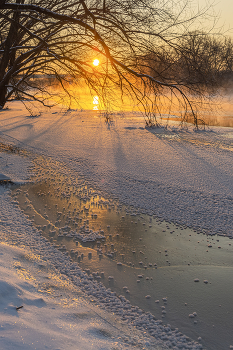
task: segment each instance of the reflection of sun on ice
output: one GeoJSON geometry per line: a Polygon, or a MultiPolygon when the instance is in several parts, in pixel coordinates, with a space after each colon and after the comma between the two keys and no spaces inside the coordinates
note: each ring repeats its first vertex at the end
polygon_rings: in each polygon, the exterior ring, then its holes
{"type": "Polygon", "coordinates": [[[97,95],[93,97],[93,110],[98,110],[99,108],[98,109],[99,102],[99,98],[97,95]]]}
{"type": "Polygon", "coordinates": [[[99,64],[99,60],[98,59],[94,59],[93,64],[94,66],[98,66],[99,64]]]}

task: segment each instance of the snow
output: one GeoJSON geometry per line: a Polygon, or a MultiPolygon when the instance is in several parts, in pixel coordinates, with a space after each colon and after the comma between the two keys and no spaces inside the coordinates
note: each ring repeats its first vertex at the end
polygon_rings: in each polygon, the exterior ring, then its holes
{"type": "Polygon", "coordinates": [[[0,174],[0,181],[10,181],[10,178],[3,174],[0,174]]]}
{"type": "MultiPolygon", "coordinates": [[[[7,349],[82,349],[126,349],[134,347],[124,345],[124,337],[133,343],[132,338],[115,320],[105,313],[95,309],[68,280],[59,274],[48,263],[24,249],[0,243],[0,310],[1,314],[0,329],[0,349],[7,349]]],[[[141,341],[134,331],[134,342],[141,341]]],[[[138,345],[133,348],[140,348],[138,345]]]]}
{"type": "MultiPolygon", "coordinates": [[[[211,234],[233,236],[232,220],[233,178],[232,140],[233,132],[231,128],[215,128],[205,131],[196,132],[190,127],[183,131],[174,124],[168,129],[148,129],[144,127],[144,121],[135,114],[129,118],[114,118],[113,122],[107,123],[95,112],[70,111],[65,113],[45,111],[38,117],[31,118],[17,101],[9,105],[9,109],[0,112],[0,136],[4,144],[13,144],[19,152],[2,152],[0,160],[0,173],[16,183],[30,181],[30,170],[34,153],[44,155],[64,163],[67,168],[85,176],[93,185],[124,203],[131,205],[157,217],[186,225],[211,234]]],[[[1,324],[0,345],[1,349],[77,349],[77,341],[80,349],[109,349],[166,348],[166,344],[177,348],[198,349],[202,346],[185,338],[179,331],[163,325],[162,321],[154,320],[152,315],[132,306],[123,296],[118,297],[100,283],[88,278],[87,274],[66,255],[48,242],[25,216],[15,201],[11,199],[9,187],[0,186],[0,208],[1,212],[0,231],[1,242],[0,249],[0,267],[1,273],[0,290],[1,324]],[[149,328],[152,336],[143,333],[149,328]]]]}
{"type": "MultiPolygon", "coordinates": [[[[82,272],[78,266],[71,263],[70,259],[49,244],[32,225],[11,198],[8,187],[2,186],[0,190],[0,204],[1,210],[0,233],[1,240],[0,249],[0,311],[1,315],[0,326],[0,348],[4,350],[9,349],[80,349],[140,349],[144,348],[165,349],[163,345],[157,346],[154,339],[150,339],[131,327],[120,323],[120,318],[112,313],[106,312],[93,305],[97,302],[92,298],[92,304],[84,292],[87,284],[92,288],[94,294],[96,283],[88,280],[86,274],[82,272]]],[[[109,297],[112,294],[103,287],[101,292],[109,297]]],[[[114,294],[112,298],[116,301],[114,294]]]]}
{"type": "Polygon", "coordinates": [[[233,161],[232,144],[233,132],[231,128],[213,128],[206,131],[195,132],[192,128],[181,130],[174,127],[167,130],[163,129],[147,129],[143,119],[135,117],[125,118],[115,117],[112,123],[107,123],[92,111],[88,112],[82,112],[73,110],[62,114],[58,113],[45,112],[39,117],[34,118],[28,117],[27,113],[16,101],[8,111],[2,111],[0,115],[0,128],[2,136],[7,140],[11,140],[18,146],[36,151],[53,157],[67,164],[69,168],[73,169],[82,174],[99,188],[119,198],[122,202],[142,208],[147,212],[163,219],[188,225],[205,230],[214,234],[221,232],[228,235],[233,235],[233,230],[231,222],[233,191],[233,161]]]}
{"type": "MultiPolygon", "coordinates": [[[[110,349],[166,349],[164,345],[148,335],[147,336],[126,324],[122,325],[122,320],[116,314],[103,311],[96,306],[97,289],[102,298],[115,305],[116,301],[120,304],[126,301],[121,302],[114,294],[102,287],[100,291],[98,284],[88,279],[88,275],[84,272],[66,256],[49,244],[27,218],[10,195],[10,187],[3,184],[0,188],[0,277],[0,311],[1,315],[0,328],[0,348],[4,350],[12,349],[78,349],[110,349]],[[89,286],[89,297],[85,293],[87,285],[89,286]]],[[[12,172],[7,168],[8,175],[12,179],[20,180],[15,174],[20,174],[20,179],[28,180],[30,173],[28,169],[32,165],[28,159],[22,156],[2,152],[2,159],[7,160],[12,172]]]]}
{"type": "Polygon", "coordinates": [[[4,173],[0,174],[0,181],[8,181],[8,180],[13,182],[16,184],[20,184],[24,183],[29,180],[30,171],[28,173],[28,169],[31,165],[30,161],[26,159],[22,162],[22,159],[17,154],[7,153],[1,152],[0,157],[0,169],[4,173]]]}

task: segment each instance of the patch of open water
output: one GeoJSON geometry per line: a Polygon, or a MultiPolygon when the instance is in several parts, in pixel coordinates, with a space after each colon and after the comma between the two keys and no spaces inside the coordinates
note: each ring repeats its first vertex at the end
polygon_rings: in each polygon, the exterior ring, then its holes
{"type": "Polygon", "coordinates": [[[119,295],[125,296],[132,304],[152,313],[155,317],[174,328],[178,327],[180,331],[195,340],[199,339],[206,349],[217,350],[228,349],[233,342],[231,327],[233,319],[233,249],[230,239],[220,236],[209,236],[185,226],[181,227],[175,224],[159,220],[155,217],[149,216],[140,209],[125,206],[115,199],[93,188],[84,178],[73,173],[58,162],[53,161],[44,157],[38,157],[35,162],[33,182],[12,190],[12,194],[26,214],[46,238],[60,250],[69,255],[89,274],[119,295]]]}

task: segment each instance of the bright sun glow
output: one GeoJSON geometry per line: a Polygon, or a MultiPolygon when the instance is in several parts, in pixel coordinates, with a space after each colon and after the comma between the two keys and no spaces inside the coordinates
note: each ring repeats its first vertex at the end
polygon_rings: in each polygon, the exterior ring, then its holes
{"type": "Polygon", "coordinates": [[[99,64],[99,60],[98,59],[94,59],[93,64],[94,66],[98,66],[99,64]]]}

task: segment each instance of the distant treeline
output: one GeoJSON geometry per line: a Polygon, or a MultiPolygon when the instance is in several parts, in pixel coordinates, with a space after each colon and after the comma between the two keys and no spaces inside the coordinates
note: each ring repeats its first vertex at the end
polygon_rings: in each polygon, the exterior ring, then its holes
{"type": "Polygon", "coordinates": [[[183,84],[188,87],[193,86],[195,92],[195,85],[215,89],[233,83],[233,40],[229,37],[218,37],[198,32],[193,32],[178,38],[176,45],[169,46],[169,43],[165,46],[153,49],[140,60],[136,63],[140,68],[142,72],[145,72],[164,83],[173,80],[175,84],[183,84]]]}

